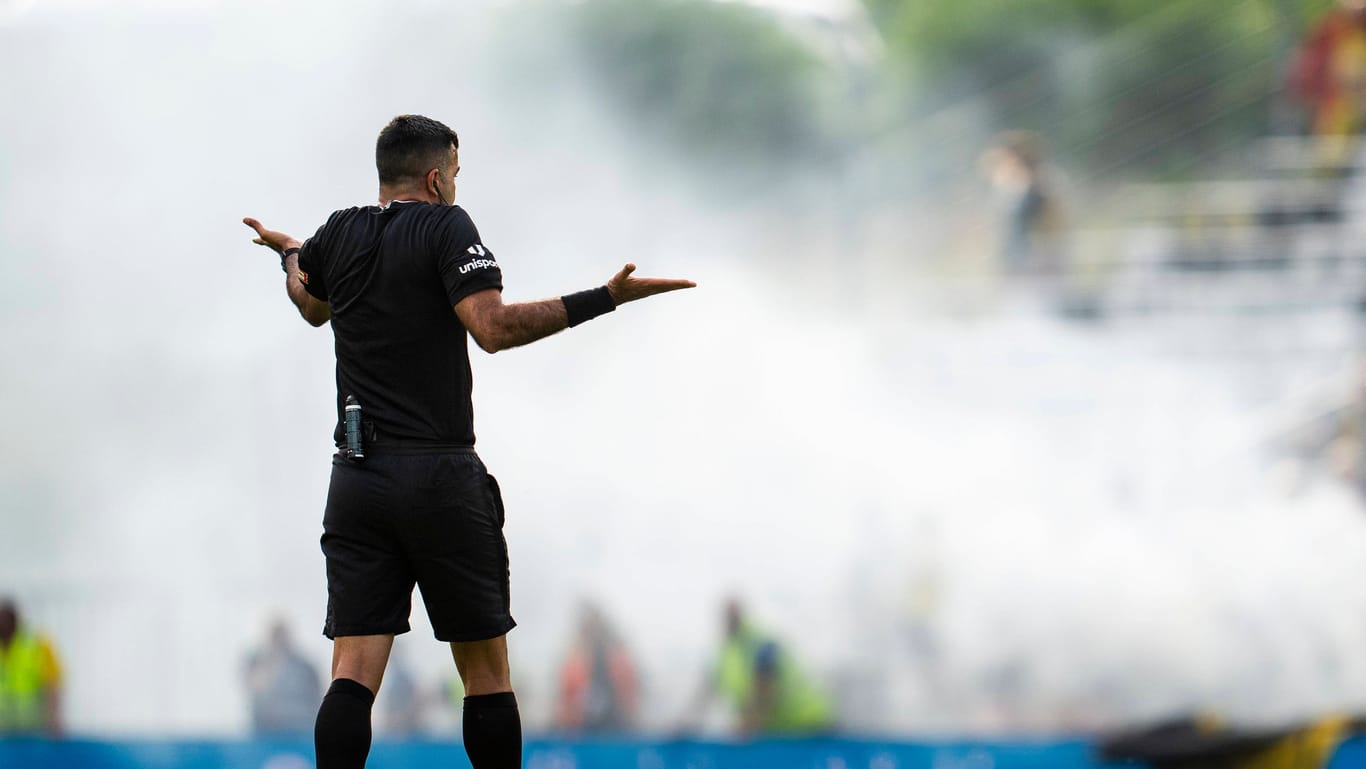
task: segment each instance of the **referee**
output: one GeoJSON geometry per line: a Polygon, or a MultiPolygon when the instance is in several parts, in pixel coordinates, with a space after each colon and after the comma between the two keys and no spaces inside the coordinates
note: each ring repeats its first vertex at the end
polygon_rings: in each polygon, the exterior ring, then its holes
{"type": "Polygon", "coordinates": [[[363,768],[371,743],[371,705],[380,686],[395,635],[408,631],[413,587],[418,585],[437,639],[448,643],[465,689],[463,742],[474,769],[514,769],[521,766],[521,725],[509,673],[505,634],[516,625],[509,611],[509,570],[499,485],[475,453],[467,333],[488,353],[528,344],[611,311],[623,303],[696,285],[688,280],[635,278],[630,263],[601,287],[547,300],[504,304],[500,266],[465,211],[454,204],[459,163],[457,133],[435,119],[401,114],[380,131],[376,148],[380,203],[337,211],[304,243],[246,217],[258,243],[280,254],[289,298],[313,327],[331,321],[335,340],[338,424],[321,544],[326,563],[328,598],[324,634],[333,640],[332,682],[317,713],[315,736],[318,769],[363,768]],[[347,417],[361,414],[348,440],[347,417]]]}

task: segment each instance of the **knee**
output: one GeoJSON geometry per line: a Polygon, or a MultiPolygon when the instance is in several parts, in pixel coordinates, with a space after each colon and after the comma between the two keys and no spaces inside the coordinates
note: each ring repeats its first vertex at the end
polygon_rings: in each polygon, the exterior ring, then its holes
{"type": "Polygon", "coordinates": [[[512,691],[509,668],[505,660],[487,656],[474,656],[465,660],[457,666],[467,696],[474,696],[512,691]]]}

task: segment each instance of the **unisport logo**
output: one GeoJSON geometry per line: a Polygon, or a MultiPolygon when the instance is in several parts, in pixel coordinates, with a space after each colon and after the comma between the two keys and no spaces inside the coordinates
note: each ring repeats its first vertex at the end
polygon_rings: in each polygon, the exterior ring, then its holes
{"type": "Polygon", "coordinates": [[[458,268],[461,274],[465,274],[475,269],[490,268],[498,268],[497,262],[491,259],[474,259],[458,268]]]}
{"type": "MultiPolygon", "coordinates": [[[[475,269],[491,268],[498,268],[497,262],[490,258],[476,258],[461,266],[458,271],[462,274],[466,274],[475,269]]],[[[493,256],[482,244],[476,244],[471,246],[467,249],[467,253],[478,257],[493,256]]]]}

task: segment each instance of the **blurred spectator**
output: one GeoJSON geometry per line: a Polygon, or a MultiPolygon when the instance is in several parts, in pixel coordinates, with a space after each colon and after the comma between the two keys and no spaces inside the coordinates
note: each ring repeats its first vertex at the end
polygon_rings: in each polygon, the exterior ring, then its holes
{"type": "Polygon", "coordinates": [[[985,666],[981,682],[985,699],[975,718],[977,728],[992,733],[1002,734],[1020,731],[1029,721],[1029,661],[1022,652],[1008,653],[1001,661],[985,666]]]}
{"type": "Polygon", "coordinates": [[[1315,22],[1307,34],[1291,66],[1289,88],[1292,95],[1306,107],[1314,136],[1339,139],[1325,143],[1320,163],[1340,168],[1348,162],[1352,148],[1348,139],[1361,131],[1366,107],[1366,0],[1341,0],[1315,22]]]}
{"type": "Polygon", "coordinates": [[[1283,484],[1287,493],[1296,493],[1301,490],[1309,471],[1322,472],[1350,487],[1362,500],[1366,500],[1366,370],[1360,370],[1350,381],[1349,395],[1345,398],[1335,390],[1329,396],[1309,402],[1311,409],[1278,438],[1279,450],[1284,452],[1289,473],[1283,484]]]}
{"type": "Polygon", "coordinates": [[[293,646],[288,628],[282,620],[277,619],[270,624],[266,644],[248,656],[245,668],[245,679],[249,694],[253,732],[258,735],[298,735],[311,734],[323,692],[318,672],[293,646]]]}
{"type": "Polygon", "coordinates": [[[421,732],[425,726],[424,708],[425,704],[424,694],[400,645],[395,642],[385,674],[382,689],[375,706],[379,709],[379,722],[380,730],[392,737],[407,737],[421,732]]]}
{"type": "Polygon", "coordinates": [[[728,701],[737,716],[737,730],[744,735],[768,734],[783,735],[817,734],[834,731],[835,725],[829,698],[812,683],[799,668],[789,652],[776,640],[748,623],[738,602],[733,599],[726,601],[724,609],[724,641],[694,706],[696,713],[717,693],[728,701]]]}
{"type": "Polygon", "coordinates": [[[586,733],[620,732],[631,728],[636,722],[638,700],[637,679],[635,667],[626,648],[598,608],[585,603],[581,608],[576,636],[560,670],[555,726],[562,730],[586,733]]]}
{"type": "Polygon", "coordinates": [[[1004,269],[1012,274],[1031,274],[1054,275],[1059,267],[1059,205],[1046,177],[1041,141],[1032,133],[1021,131],[1011,131],[1000,135],[992,146],[981,157],[980,164],[984,174],[1003,199],[1005,217],[1000,239],[999,257],[1004,269]]]}
{"type": "Polygon", "coordinates": [[[48,639],[23,624],[16,604],[8,598],[0,600],[0,735],[38,735],[59,736],[62,731],[60,704],[62,675],[59,661],[53,646],[48,639]]]}

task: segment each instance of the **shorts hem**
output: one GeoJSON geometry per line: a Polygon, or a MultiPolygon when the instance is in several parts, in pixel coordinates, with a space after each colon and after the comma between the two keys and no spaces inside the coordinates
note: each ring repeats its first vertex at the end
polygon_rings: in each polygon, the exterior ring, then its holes
{"type": "Polygon", "coordinates": [[[502,623],[491,625],[486,628],[460,633],[447,633],[439,632],[435,633],[436,640],[446,643],[463,643],[489,640],[497,638],[506,634],[511,630],[516,627],[517,623],[511,617],[507,617],[502,623]]]}
{"type": "Polygon", "coordinates": [[[411,627],[407,624],[400,626],[346,626],[336,627],[324,626],[323,635],[327,638],[333,640],[337,638],[348,637],[378,635],[401,635],[410,631],[411,627]]]}

